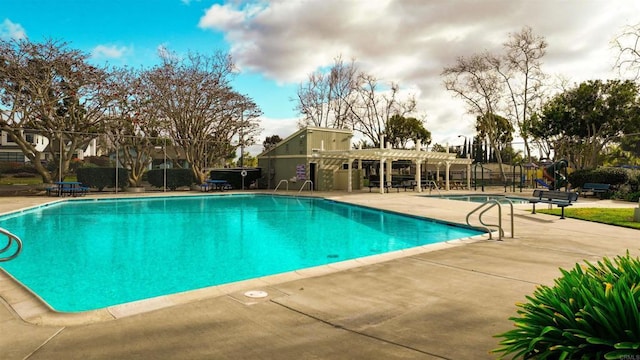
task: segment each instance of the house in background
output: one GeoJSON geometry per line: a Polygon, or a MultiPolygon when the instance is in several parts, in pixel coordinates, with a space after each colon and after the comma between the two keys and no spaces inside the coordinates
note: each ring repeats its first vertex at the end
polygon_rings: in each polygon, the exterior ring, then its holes
{"type": "MultiPolygon", "coordinates": [[[[14,142],[12,140],[8,133],[4,131],[0,131],[0,162],[6,162],[27,163],[30,161],[23,153],[19,146],[14,142]]],[[[47,149],[50,143],[48,138],[35,132],[23,130],[24,138],[36,148],[36,150],[43,153],[43,161],[47,161],[51,160],[51,154],[47,149]]],[[[99,148],[97,144],[97,139],[92,139],[85,149],[77,149],[75,155],[79,159],[84,159],[84,157],[99,155],[99,148]]],[[[54,152],[58,152],[55,148],[54,152]]]]}
{"type": "MultiPolygon", "coordinates": [[[[362,163],[377,164],[373,168],[369,167],[370,180],[379,181],[384,178],[385,183],[397,184],[401,181],[415,181],[417,191],[422,191],[422,185],[431,180],[428,174],[432,171],[436,172],[434,179],[441,183],[444,190],[449,190],[451,177],[455,170],[461,175],[461,180],[466,179],[465,188],[470,189],[471,183],[470,179],[472,158],[458,158],[455,153],[422,151],[419,142],[416,150],[404,149],[393,149],[390,145],[384,146],[382,140],[379,148],[353,149],[351,142],[353,135],[352,130],[311,127],[307,127],[296,132],[269,149],[258,155],[258,164],[264,175],[261,187],[276,188],[282,183],[281,190],[286,185],[291,189],[300,189],[310,182],[314,190],[325,191],[340,190],[349,192],[363,188],[364,167],[362,163]],[[402,160],[410,165],[405,167],[405,174],[394,173],[394,161],[397,165],[402,160]]],[[[384,187],[379,187],[379,192],[384,193],[384,187]]]]}
{"type": "MultiPolygon", "coordinates": [[[[324,150],[347,151],[351,149],[352,130],[312,127],[305,127],[287,137],[270,149],[258,155],[258,167],[262,169],[263,179],[261,186],[271,189],[276,188],[281,181],[286,180],[291,189],[298,189],[306,182],[310,180],[311,184],[304,187],[312,186],[314,190],[324,191],[335,190],[346,190],[347,170],[342,168],[345,161],[338,159],[323,161],[315,155],[324,150]]],[[[356,178],[362,178],[360,169],[355,169],[352,176],[356,178]]],[[[284,184],[280,188],[284,188],[284,184]]]]}
{"type": "MultiPolygon", "coordinates": [[[[30,161],[24,154],[17,144],[12,140],[8,133],[4,131],[0,131],[0,162],[14,162],[23,164],[30,161]]],[[[33,133],[23,130],[24,135],[26,140],[35,146],[38,151],[45,151],[50,141],[45,137],[36,133],[33,133]]]]}

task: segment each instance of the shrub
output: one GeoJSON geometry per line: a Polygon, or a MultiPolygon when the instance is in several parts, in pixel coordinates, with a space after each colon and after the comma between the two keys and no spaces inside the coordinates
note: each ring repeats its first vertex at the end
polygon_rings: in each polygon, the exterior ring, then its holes
{"type": "MultiPolygon", "coordinates": [[[[166,169],[166,177],[167,175],[166,184],[168,189],[175,190],[179,187],[185,186],[189,186],[195,182],[194,176],[191,169],[166,169]]],[[[147,179],[149,183],[153,186],[162,188],[164,185],[164,175],[165,169],[156,169],[147,171],[147,179]]]]}
{"type": "Polygon", "coordinates": [[[640,200],[640,191],[634,191],[636,192],[631,192],[624,194],[624,200],[632,202],[639,202],[640,200]]]}
{"type": "Polygon", "coordinates": [[[32,178],[36,177],[36,174],[29,172],[21,172],[13,175],[14,178],[32,178]]]}
{"type": "Polygon", "coordinates": [[[595,182],[591,180],[591,175],[594,170],[577,170],[567,175],[567,179],[573,188],[579,188],[583,187],[585,183],[595,182]]]}
{"type": "Polygon", "coordinates": [[[0,165],[0,172],[7,174],[17,174],[24,173],[37,174],[37,170],[32,166],[33,165],[14,162],[2,162],[0,165]]]}
{"type": "MultiPolygon", "coordinates": [[[[86,167],[88,168],[81,167],[76,170],[77,180],[86,186],[96,188],[101,191],[106,187],[115,187],[116,181],[116,169],[114,168],[86,167]]],[[[118,185],[121,189],[127,187],[128,183],[128,170],[123,168],[118,168],[118,185]]]]}
{"type": "Polygon", "coordinates": [[[613,186],[618,186],[624,184],[628,182],[630,177],[630,172],[628,169],[615,167],[602,167],[594,170],[593,174],[596,179],[592,182],[603,183],[607,183],[613,186]]]}
{"type": "Polygon", "coordinates": [[[628,183],[631,191],[634,192],[640,191],[640,171],[633,171],[630,176],[629,181],[628,183]]]}
{"type": "Polygon", "coordinates": [[[519,317],[510,318],[517,328],[496,336],[505,338],[493,352],[502,353],[502,357],[511,354],[515,357],[547,359],[578,359],[582,358],[597,359],[616,359],[638,354],[640,350],[640,259],[630,257],[627,251],[626,256],[618,256],[612,261],[606,258],[596,264],[586,262],[586,266],[578,264],[570,271],[561,269],[562,277],[556,279],[554,287],[540,286],[532,296],[527,296],[529,303],[517,304],[519,317]]]}
{"type": "MultiPolygon", "coordinates": [[[[585,183],[603,183],[612,185],[613,188],[619,188],[623,185],[626,184],[633,178],[630,170],[622,168],[605,167],[601,168],[588,170],[577,170],[568,175],[568,180],[573,188],[579,188],[583,187],[585,183]]],[[[606,194],[607,196],[612,194],[606,194]]]]}
{"type": "Polygon", "coordinates": [[[98,167],[108,167],[113,166],[113,163],[108,156],[91,156],[89,157],[85,157],[84,160],[85,165],[82,166],[84,167],[88,165],[94,165],[98,167]]]}

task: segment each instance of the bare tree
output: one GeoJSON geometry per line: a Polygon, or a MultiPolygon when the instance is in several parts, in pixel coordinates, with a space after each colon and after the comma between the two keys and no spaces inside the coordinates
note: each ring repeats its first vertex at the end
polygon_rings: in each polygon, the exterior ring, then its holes
{"type": "MultiPolygon", "coordinates": [[[[473,55],[469,58],[459,57],[454,66],[446,67],[442,73],[446,89],[453,92],[455,96],[461,98],[467,105],[469,114],[476,114],[478,121],[482,122],[475,126],[482,129],[496,155],[499,165],[503,164],[498,145],[498,141],[501,135],[495,111],[499,106],[504,85],[501,77],[494,69],[494,65],[490,62],[493,58],[489,53],[473,55]]],[[[506,182],[506,175],[500,165],[500,172],[502,179],[506,182]]]]}
{"type": "Polygon", "coordinates": [[[36,43],[25,40],[0,40],[0,129],[6,131],[41,175],[44,182],[52,182],[54,175],[42,164],[45,150],[51,155],[59,178],[63,178],[68,171],[70,162],[77,150],[85,148],[95,135],[106,108],[105,91],[106,71],[86,63],[89,55],[79,51],[68,49],[66,43],[50,40],[40,43],[36,43]],[[44,150],[37,147],[27,136],[36,133],[48,138],[48,146],[44,150]]]}
{"type": "Polygon", "coordinates": [[[612,42],[614,47],[618,50],[618,53],[614,67],[617,68],[620,74],[629,74],[631,78],[636,80],[640,79],[640,23],[635,25],[625,27],[622,33],[615,38],[612,42]]]}
{"type": "Polygon", "coordinates": [[[388,89],[381,88],[376,78],[370,75],[363,73],[359,73],[357,80],[357,89],[356,87],[357,98],[350,106],[351,115],[353,118],[354,130],[360,132],[376,146],[380,145],[380,136],[384,134],[389,122],[390,118],[395,115],[403,117],[415,111],[416,107],[416,102],[415,98],[412,94],[405,100],[400,99],[400,86],[396,83],[391,83],[388,89]]]}
{"type": "Polygon", "coordinates": [[[530,141],[531,116],[540,105],[543,82],[546,77],[541,68],[541,59],[545,56],[547,44],[543,37],[536,36],[530,27],[524,27],[519,33],[511,34],[503,46],[506,51],[504,55],[500,56],[489,55],[488,59],[496,71],[502,78],[506,87],[506,98],[505,111],[511,121],[518,130],[524,143],[527,159],[531,159],[530,141]]]}
{"type": "Polygon", "coordinates": [[[184,60],[174,56],[163,57],[163,64],[147,71],[143,77],[149,87],[152,104],[158,110],[160,118],[165,122],[164,128],[176,145],[184,149],[186,158],[190,165],[197,180],[201,182],[205,180],[208,168],[226,158],[239,146],[252,142],[258,127],[256,120],[261,113],[256,104],[248,98],[233,91],[229,84],[234,66],[228,54],[217,53],[212,56],[205,56],[197,54],[189,54],[184,60]],[[239,140],[236,144],[231,145],[234,138],[239,140]]]}
{"type": "Polygon", "coordinates": [[[327,72],[317,71],[310,74],[308,80],[299,87],[297,94],[297,103],[296,108],[303,117],[299,125],[304,126],[311,125],[323,127],[348,128],[361,133],[377,146],[391,116],[396,115],[403,117],[415,111],[416,107],[416,99],[412,94],[406,99],[401,99],[400,92],[400,86],[396,83],[392,83],[387,87],[381,86],[375,76],[359,71],[354,59],[347,65],[339,55],[335,60],[333,65],[327,72]]]}
{"type": "Polygon", "coordinates": [[[149,92],[141,78],[139,72],[131,69],[117,69],[112,72],[109,80],[110,98],[111,99],[108,113],[105,119],[105,129],[113,150],[118,152],[119,162],[128,169],[129,185],[135,187],[141,185],[142,178],[152,161],[152,153],[155,145],[165,144],[159,137],[160,124],[158,120],[158,111],[151,100],[149,92]]]}
{"type": "Polygon", "coordinates": [[[339,128],[351,127],[350,108],[354,98],[355,82],[358,71],[354,60],[346,64],[340,55],[334,59],[334,64],[327,72],[317,71],[310,74],[307,81],[299,86],[297,93],[297,103],[295,108],[303,117],[300,122],[301,126],[314,125],[312,126],[339,128]]]}

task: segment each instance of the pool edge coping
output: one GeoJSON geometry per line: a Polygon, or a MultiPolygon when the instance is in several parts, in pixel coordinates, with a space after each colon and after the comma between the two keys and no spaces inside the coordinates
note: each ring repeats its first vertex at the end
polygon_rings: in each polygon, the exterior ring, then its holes
{"type": "Polygon", "coordinates": [[[154,297],[82,312],[59,312],[52,308],[36,294],[13,277],[5,270],[0,268],[0,287],[4,301],[17,317],[30,324],[44,326],[69,326],[99,323],[120,319],[175,306],[234,294],[251,290],[267,290],[272,286],[289,282],[331,274],[351,269],[409,257],[431,252],[488,240],[488,233],[469,237],[450,240],[442,242],[415,247],[312,267],[225,284],[154,297]]]}
{"type": "MultiPolygon", "coordinates": [[[[356,268],[408,257],[490,239],[489,233],[482,234],[378,254],[276,274],[259,277],[240,281],[154,297],[105,307],[98,309],[79,312],[63,312],[53,309],[48,303],[2,268],[0,268],[0,298],[17,317],[30,324],[45,326],[68,326],[98,323],[120,319],[170,307],[223,296],[228,296],[243,291],[264,289],[277,284],[325,275],[356,268]]],[[[314,197],[336,202],[413,217],[425,218],[421,216],[354,203],[330,197],[306,195],[302,197],[314,197]]],[[[60,202],[71,201],[75,199],[56,199],[51,201],[18,209],[0,214],[0,216],[28,211],[34,208],[53,205],[60,202]]],[[[440,219],[427,218],[440,223],[468,228],[475,227],[440,219]]],[[[151,197],[162,197],[167,195],[155,194],[151,197]]],[[[268,193],[252,193],[264,195],[275,195],[268,193]]],[[[114,199],[109,196],[101,199],[114,199]]]]}

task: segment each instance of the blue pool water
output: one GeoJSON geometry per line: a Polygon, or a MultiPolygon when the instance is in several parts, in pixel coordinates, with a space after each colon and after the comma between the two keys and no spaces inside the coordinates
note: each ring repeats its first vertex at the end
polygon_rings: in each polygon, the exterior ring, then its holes
{"type": "Polygon", "coordinates": [[[444,199],[471,202],[483,203],[490,200],[496,200],[501,203],[507,203],[507,199],[511,201],[514,204],[528,204],[529,200],[525,198],[514,197],[510,196],[498,195],[479,195],[474,194],[470,195],[445,195],[441,196],[431,195],[425,197],[429,197],[440,198],[444,199]]]}
{"type": "Polygon", "coordinates": [[[0,217],[0,226],[18,235],[24,242],[23,251],[17,259],[1,264],[3,268],[41,297],[56,310],[70,312],[91,310],[147,298],[284,272],[479,234],[476,230],[398,214],[321,199],[262,195],[227,195],[222,196],[141,198],[133,199],[70,200],[0,217]]]}

